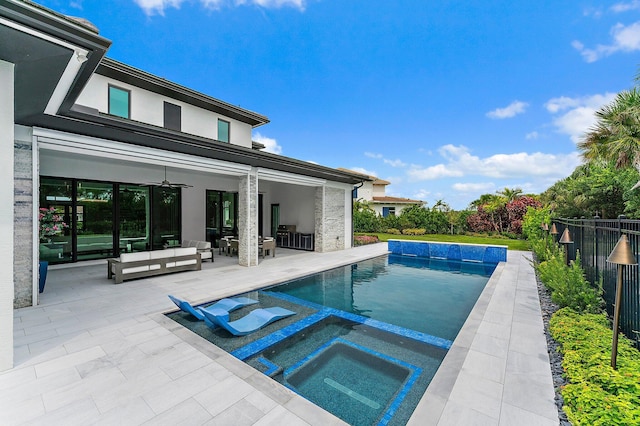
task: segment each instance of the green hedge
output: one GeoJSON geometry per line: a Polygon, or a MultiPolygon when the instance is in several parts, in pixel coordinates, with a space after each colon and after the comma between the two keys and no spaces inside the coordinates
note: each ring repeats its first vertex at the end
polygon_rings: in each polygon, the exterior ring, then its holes
{"type": "Polygon", "coordinates": [[[632,342],[623,335],[619,336],[617,363],[617,370],[612,369],[610,365],[612,338],[612,331],[609,327],[609,322],[604,314],[581,314],[569,308],[563,308],[555,313],[550,322],[550,331],[553,338],[560,344],[563,357],[562,365],[569,383],[560,390],[564,400],[564,410],[574,426],[623,425],[627,426],[640,425],[640,352],[634,348],[632,342]]]}

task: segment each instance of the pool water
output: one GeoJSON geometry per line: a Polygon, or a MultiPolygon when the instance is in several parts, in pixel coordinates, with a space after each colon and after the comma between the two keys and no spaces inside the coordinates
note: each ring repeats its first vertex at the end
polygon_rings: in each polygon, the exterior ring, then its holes
{"type": "Polygon", "coordinates": [[[487,282],[496,265],[389,255],[328,271],[244,295],[260,302],[230,313],[231,320],[242,317],[253,309],[278,306],[294,311],[295,315],[271,324],[247,336],[235,337],[220,329],[213,330],[186,314],[179,311],[168,315],[175,320],[260,371],[349,423],[355,425],[401,425],[406,424],[487,282]]]}
{"type": "Polygon", "coordinates": [[[465,321],[493,271],[496,265],[390,255],[335,269],[277,286],[270,291],[290,295],[317,304],[330,307],[443,338],[453,341],[465,321]]]}

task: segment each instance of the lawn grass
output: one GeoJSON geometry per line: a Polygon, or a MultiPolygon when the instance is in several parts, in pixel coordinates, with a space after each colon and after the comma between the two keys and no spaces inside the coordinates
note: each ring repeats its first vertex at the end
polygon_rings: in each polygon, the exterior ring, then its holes
{"type": "Polygon", "coordinates": [[[493,245],[500,245],[507,246],[509,250],[515,250],[530,251],[528,241],[524,240],[509,239],[504,237],[474,236],[470,235],[454,235],[432,234],[418,236],[400,235],[381,233],[356,233],[356,235],[377,235],[380,241],[387,241],[390,239],[398,239],[424,241],[446,242],[493,245]]]}

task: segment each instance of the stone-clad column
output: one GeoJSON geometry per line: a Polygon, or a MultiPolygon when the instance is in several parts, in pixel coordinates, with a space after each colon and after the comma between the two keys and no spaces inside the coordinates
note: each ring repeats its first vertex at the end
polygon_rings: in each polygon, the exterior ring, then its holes
{"type": "Polygon", "coordinates": [[[14,279],[14,144],[14,65],[4,61],[0,61],[0,123],[0,175],[0,179],[3,183],[0,187],[0,235],[0,272],[0,324],[0,371],[13,368],[13,321],[14,279]]]}
{"type": "Polygon", "coordinates": [[[239,260],[239,264],[243,266],[258,266],[258,192],[257,169],[253,167],[247,176],[240,177],[238,201],[238,226],[239,248],[238,252],[239,260]]]}
{"type": "Polygon", "coordinates": [[[345,194],[345,190],[328,186],[316,187],[315,206],[315,250],[319,252],[325,252],[341,250],[345,249],[345,217],[346,211],[345,194]]]}
{"type": "Polygon", "coordinates": [[[33,144],[31,127],[16,126],[14,136],[14,254],[14,308],[20,308],[37,304],[39,294],[34,291],[34,273],[35,265],[38,259],[34,257],[34,193],[33,164],[34,158],[32,148],[33,144]]]}

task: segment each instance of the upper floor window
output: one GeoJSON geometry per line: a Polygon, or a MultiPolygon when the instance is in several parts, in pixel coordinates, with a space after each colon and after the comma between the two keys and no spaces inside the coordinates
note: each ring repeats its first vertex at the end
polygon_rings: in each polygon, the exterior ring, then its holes
{"type": "Polygon", "coordinates": [[[217,140],[222,142],[226,142],[229,143],[230,141],[230,122],[219,119],[218,120],[218,136],[217,140]]]}
{"type": "Polygon", "coordinates": [[[108,112],[109,114],[125,118],[130,118],[130,98],[131,92],[128,90],[120,88],[115,86],[109,85],[108,90],[109,97],[108,98],[108,112]]]}
{"type": "Polygon", "coordinates": [[[181,131],[181,107],[177,105],[168,102],[164,102],[164,127],[172,130],[181,131]]]}
{"type": "Polygon", "coordinates": [[[382,216],[385,217],[391,216],[395,216],[395,207],[383,207],[383,212],[382,216]]]}

